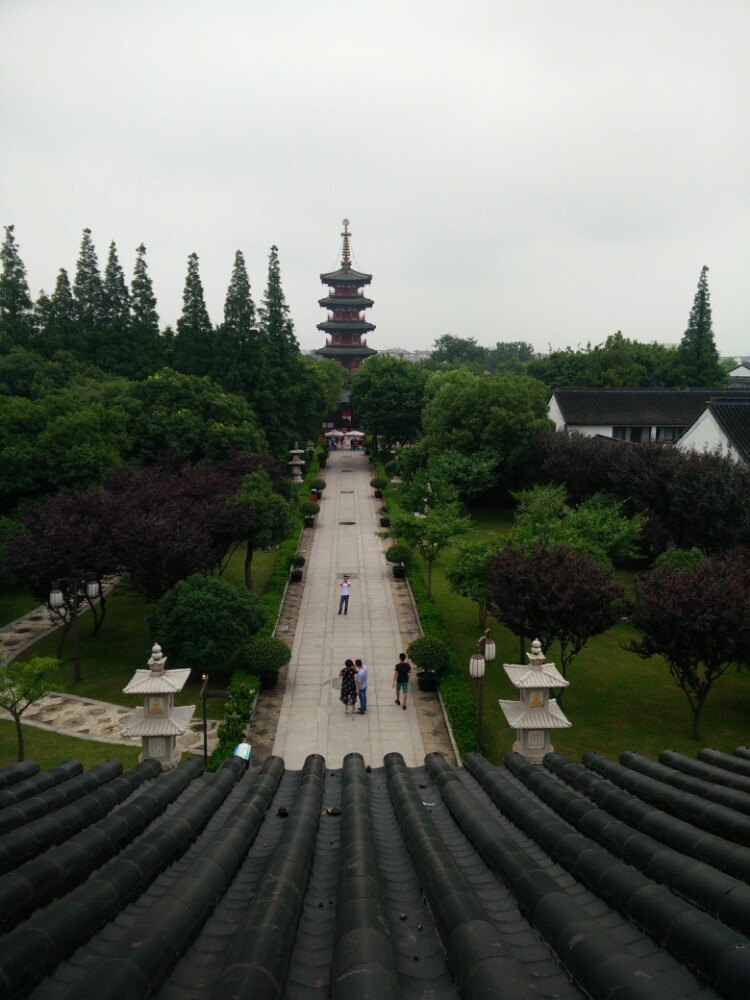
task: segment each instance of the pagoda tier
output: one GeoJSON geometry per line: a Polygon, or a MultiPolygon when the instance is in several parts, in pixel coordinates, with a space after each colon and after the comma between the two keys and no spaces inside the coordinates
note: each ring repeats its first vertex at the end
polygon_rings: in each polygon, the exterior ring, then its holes
{"type": "Polygon", "coordinates": [[[374,301],[361,295],[356,296],[347,294],[334,294],[318,300],[319,306],[333,310],[340,309],[346,309],[363,310],[373,307],[374,301]]]}
{"type": "Polygon", "coordinates": [[[363,311],[373,306],[373,300],[362,296],[361,287],[370,283],[372,275],[354,270],[351,265],[348,220],[344,220],[344,225],[341,267],[336,271],[320,274],[321,281],[329,286],[329,294],[318,301],[321,306],[330,310],[328,318],[317,325],[317,329],[330,335],[330,339],[323,348],[316,351],[319,356],[337,360],[349,371],[360,367],[364,359],[377,353],[361,340],[363,334],[373,331],[375,326],[363,318],[363,311]]]}

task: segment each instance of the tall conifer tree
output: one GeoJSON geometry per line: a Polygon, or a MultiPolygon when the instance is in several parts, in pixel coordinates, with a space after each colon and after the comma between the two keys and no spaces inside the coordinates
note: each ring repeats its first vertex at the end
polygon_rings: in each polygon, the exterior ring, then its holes
{"type": "Polygon", "coordinates": [[[203,288],[199,272],[199,260],[197,254],[191,253],[188,258],[188,268],[183,295],[183,311],[177,322],[177,329],[174,346],[175,367],[180,371],[201,376],[212,374],[215,366],[214,359],[214,333],[205,303],[203,288]]]}
{"type": "Polygon", "coordinates": [[[132,377],[133,362],[130,335],[130,297],[123,270],[118,257],[115,242],[110,243],[108,258],[104,276],[102,300],[102,346],[100,354],[100,364],[104,370],[132,377]]]}
{"type": "Polygon", "coordinates": [[[66,350],[77,354],[81,353],[77,333],[77,310],[68,274],[65,269],[60,269],[57,277],[54,291],[46,304],[41,297],[37,305],[37,322],[40,326],[39,335],[42,348],[45,354],[50,356],[59,350],[66,350]]]}
{"type": "Polygon", "coordinates": [[[98,363],[102,339],[101,330],[103,319],[103,288],[96,251],[91,236],[91,229],[85,228],[83,232],[74,285],[79,341],[78,353],[91,363],[98,363]]]}
{"type": "Polygon", "coordinates": [[[142,242],[136,251],[136,258],[131,286],[131,337],[138,362],[133,377],[142,378],[156,371],[163,359],[162,343],[159,333],[159,319],[156,307],[157,303],[146,262],[146,248],[142,242]]]}
{"type": "Polygon", "coordinates": [[[261,360],[259,346],[259,334],[256,324],[255,306],[251,294],[251,289],[243,253],[237,250],[224,305],[224,321],[218,332],[219,342],[218,354],[227,359],[223,373],[215,373],[216,379],[230,391],[242,392],[252,403],[256,387],[261,377],[261,360]]]}
{"type": "Polygon", "coordinates": [[[14,236],[14,225],[4,226],[6,235],[0,253],[2,268],[0,275],[0,349],[6,350],[13,345],[28,346],[33,329],[33,305],[28,286],[25,267],[19,255],[19,249],[14,236]]]}
{"type": "Polygon", "coordinates": [[[720,364],[712,327],[712,320],[709,289],[707,278],[709,267],[703,266],[686,330],[678,349],[678,370],[682,383],[687,386],[720,386],[726,383],[726,374],[720,364]]]}

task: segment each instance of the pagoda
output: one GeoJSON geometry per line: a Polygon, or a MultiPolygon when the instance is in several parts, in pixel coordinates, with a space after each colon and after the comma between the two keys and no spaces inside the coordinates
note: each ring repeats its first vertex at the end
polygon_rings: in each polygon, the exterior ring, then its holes
{"type": "Polygon", "coordinates": [[[351,263],[349,220],[343,219],[343,237],[341,267],[337,270],[320,275],[321,282],[329,287],[329,295],[319,300],[319,305],[330,310],[326,321],[318,324],[317,328],[331,336],[324,347],[315,352],[323,358],[338,360],[349,372],[359,368],[366,358],[377,353],[362,340],[362,335],[376,328],[363,318],[363,311],[374,305],[372,300],[363,296],[361,289],[372,281],[372,275],[355,270],[351,263]]]}

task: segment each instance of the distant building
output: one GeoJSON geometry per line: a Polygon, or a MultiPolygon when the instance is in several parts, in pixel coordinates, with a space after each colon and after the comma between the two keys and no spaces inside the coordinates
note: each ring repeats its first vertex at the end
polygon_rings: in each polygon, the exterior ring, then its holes
{"type": "Polygon", "coordinates": [[[750,398],[746,400],[711,400],[697,419],[684,433],[676,446],[683,450],[712,451],[718,448],[722,453],[740,463],[750,466],[750,398]]]}
{"type": "Polygon", "coordinates": [[[698,420],[710,401],[736,399],[750,401],[750,386],[738,388],[559,388],[554,390],[548,406],[548,415],[557,430],[570,430],[590,436],[603,436],[631,442],[640,442],[652,440],[676,441],[698,420]]]}
{"type": "Polygon", "coordinates": [[[350,372],[360,367],[364,359],[377,353],[362,340],[362,334],[375,330],[375,326],[364,319],[363,311],[372,307],[374,301],[362,295],[362,287],[371,283],[372,275],[355,271],[351,265],[349,219],[344,219],[341,267],[337,271],[320,274],[321,282],[329,286],[329,294],[318,301],[320,305],[329,310],[328,319],[317,325],[318,329],[331,335],[326,345],[314,352],[321,357],[337,360],[350,372]]]}
{"type": "Polygon", "coordinates": [[[414,350],[412,351],[401,348],[382,349],[379,353],[383,355],[401,359],[416,363],[428,360],[432,356],[433,350],[414,350]]]}

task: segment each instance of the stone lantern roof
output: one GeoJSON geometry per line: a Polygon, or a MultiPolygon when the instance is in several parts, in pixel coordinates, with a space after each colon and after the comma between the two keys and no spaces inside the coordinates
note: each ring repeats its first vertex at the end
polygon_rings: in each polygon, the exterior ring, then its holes
{"type": "Polygon", "coordinates": [[[148,665],[149,669],[140,669],[136,671],[132,679],[122,691],[126,694],[172,694],[180,692],[189,678],[190,674],[190,668],[169,670],[165,669],[166,660],[159,645],[154,643],[148,665]]]}
{"type": "Polygon", "coordinates": [[[546,663],[541,647],[540,641],[537,639],[532,642],[531,652],[526,654],[529,660],[529,665],[504,664],[504,670],[513,684],[517,689],[530,688],[563,688],[569,686],[568,682],[557,669],[554,663],[546,663]]]}

